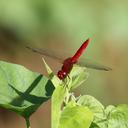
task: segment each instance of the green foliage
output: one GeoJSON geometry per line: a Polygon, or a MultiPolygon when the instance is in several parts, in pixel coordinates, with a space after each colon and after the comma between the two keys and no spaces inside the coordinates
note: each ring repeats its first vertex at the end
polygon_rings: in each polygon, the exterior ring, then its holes
{"type": "Polygon", "coordinates": [[[44,76],[38,73],[35,73],[27,69],[22,66],[1,61],[0,62],[0,106],[8,109],[14,111],[19,114],[25,118],[29,118],[33,112],[35,112],[41,104],[48,100],[51,96],[54,89],[54,87],[51,81],[47,78],[44,76]]]}
{"type": "Polygon", "coordinates": [[[77,102],[77,103],[82,105],[83,106],[87,106],[94,114],[94,121],[92,122],[98,122],[99,120],[103,120],[105,117],[104,110],[104,106],[97,100],[93,97],[88,95],[84,95],[82,96],[81,96],[77,102]]]}
{"type": "Polygon", "coordinates": [[[91,96],[87,95],[86,95],[79,97],[78,103],[85,106],[88,106],[91,111],[92,111],[94,115],[94,119],[90,128],[119,128],[117,127],[122,128],[127,128],[128,126],[128,105],[120,105],[116,107],[111,105],[109,105],[109,106],[105,108],[101,103],[91,96]]]}
{"type": "Polygon", "coordinates": [[[114,107],[109,106],[105,109],[108,110],[109,109],[108,113],[107,114],[108,127],[111,128],[119,128],[117,127],[122,128],[128,128],[128,105],[122,104],[124,105],[119,105],[116,107],[112,106],[114,107]]]}
{"type": "Polygon", "coordinates": [[[66,97],[67,91],[63,86],[58,86],[55,90],[52,97],[52,128],[58,128],[59,124],[59,120],[61,116],[61,108],[64,98],[66,97]]]}
{"type": "Polygon", "coordinates": [[[93,97],[88,95],[84,95],[77,98],[74,95],[71,91],[75,88],[79,86],[80,86],[81,83],[85,82],[88,77],[88,73],[86,72],[86,68],[80,67],[76,65],[73,68],[70,74],[69,73],[69,78],[65,78],[67,79],[61,83],[59,79],[57,83],[57,76],[51,75],[53,73],[52,72],[48,66],[49,65],[45,65],[49,73],[50,70],[50,72],[51,80],[57,85],[55,90],[52,96],[52,128],[69,128],[67,127],[74,128],[119,128],[117,127],[126,128],[128,127],[128,105],[120,105],[116,107],[111,105],[105,108],[100,102],[93,97]]]}
{"type": "Polygon", "coordinates": [[[89,74],[88,73],[86,70],[86,68],[82,68],[77,65],[74,65],[73,69],[70,73],[69,75],[70,79],[70,83],[68,83],[69,90],[70,89],[72,90],[78,87],[83,83],[85,82],[88,77],[89,74]]]}
{"type": "Polygon", "coordinates": [[[87,107],[81,106],[77,106],[77,105],[75,106],[65,107],[61,114],[60,123],[59,128],[68,128],[66,127],[75,128],[89,128],[90,125],[93,119],[93,114],[87,107]]]}
{"type": "Polygon", "coordinates": [[[76,65],[73,68],[70,74],[69,75],[69,79],[68,77],[62,82],[57,82],[56,84],[55,80],[56,82],[58,78],[50,74],[54,74],[52,72],[46,63],[45,64],[46,68],[48,72],[49,76],[55,85],[56,88],[52,96],[52,128],[68,128],[66,127],[75,128],[79,127],[82,128],[88,128],[90,125],[93,119],[93,114],[90,109],[84,106],[78,105],[74,96],[70,92],[72,89],[77,87],[87,79],[88,75],[87,71],[86,73],[86,68],[82,68],[76,65]],[[64,106],[62,105],[65,104],[64,106]]]}
{"type": "Polygon", "coordinates": [[[85,82],[88,77],[88,73],[86,72],[86,68],[80,67],[75,65],[69,75],[66,79],[62,81],[58,79],[58,78],[52,71],[45,61],[43,60],[49,76],[49,79],[39,73],[35,73],[29,70],[22,66],[1,61],[0,62],[0,98],[0,106],[13,111],[22,116],[26,119],[27,128],[31,128],[30,127],[29,117],[33,114],[32,113],[36,111],[40,105],[46,101],[52,96],[52,107],[51,105],[52,113],[52,128],[109,128],[128,128],[128,105],[124,104],[116,107],[112,105],[105,107],[97,100],[93,96],[85,95],[77,97],[72,93],[72,90],[77,87],[82,83],[85,82]]]}

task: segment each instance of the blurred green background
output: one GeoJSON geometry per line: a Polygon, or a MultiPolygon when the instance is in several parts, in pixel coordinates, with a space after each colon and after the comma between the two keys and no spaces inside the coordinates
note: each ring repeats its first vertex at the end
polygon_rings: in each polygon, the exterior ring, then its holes
{"type": "MultiPolygon", "coordinates": [[[[128,67],[127,69],[128,61],[127,57],[128,53],[127,49],[128,47],[128,0],[78,0],[68,0],[63,1],[57,0],[13,0],[0,0],[0,59],[11,62],[20,64],[34,71],[46,74],[46,72],[42,64],[41,56],[33,53],[24,47],[30,45],[31,46],[37,48],[43,48],[54,51],[60,55],[61,54],[65,56],[65,53],[72,55],[78,48],[87,38],[91,38],[91,42],[87,50],[83,56],[105,65],[110,66],[113,70],[109,72],[104,72],[92,70],[88,70],[90,75],[87,81],[80,87],[76,91],[76,95],[83,94],[87,94],[91,95],[95,97],[99,100],[105,105],[112,104],[116,105],[117,104],[128,103],[128,77],[128,67]]],[[[50,128],[50,101],[44,104],[32,117],[31,120],[32,124],[32,128],[50,128]]],[[[9,112],[1,108],[0,113],[0,128],[22,128],[26,126],[23,119],[12,112],[9,112]]],[[[60,64],[53,60],[48,58],[47,62],[56,73],[61,66],[60,64]]]]}

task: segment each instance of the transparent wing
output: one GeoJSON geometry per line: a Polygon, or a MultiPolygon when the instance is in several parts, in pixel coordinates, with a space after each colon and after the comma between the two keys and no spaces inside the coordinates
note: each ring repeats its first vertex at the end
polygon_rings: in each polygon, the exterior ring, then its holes
{"type": "Polygon", "coordinates": [[[55,59],[60,63],[63,63],[64,57],[62,57],[59,53],[59,55],[56,53],[50,50],[51,51],[44,49],[33,48],[29,46],[26,46],[26,48],[27,48],[33,52],[38,53],[36,54],[41,54],[41,55],[49,57],[55,59]]]}
{"type": "MultiPolygon", "coordinates": [[[[50,50],[51,51],[44,49],[33,48],[29,46],[26,46],[26,48],[27,48],[34,52],[38,54],[42,54],[41,55],[49,57],[57,60],[58,61],[56,62],[63,63],[64,59],[65,60],[64,56],[61,55],[62,54],[56,53],[55,52],[50,50]]],[[[108,67],[95,62],[90,60],[91,59],[87,59],[81,58],[83,59],[79,59],[81,60],[77,62],[78,65],[88,67],[86,68],[90,68],[98,70],[108,71],[112,70],[112,69],[108,67]]],[[[67,55],[65,56],[69,57],[69,54],[65,53],[64,55],[67,55]]]]}
{"type": "Polygon", "coordinates": [[[77,65],[88,67],[86,68],[90,68],[98,70],[108,71],[113,70],[111,68],[98,63],[92,61],[88,59],[82,59],[76,63],[79,64],[77,65]]]}

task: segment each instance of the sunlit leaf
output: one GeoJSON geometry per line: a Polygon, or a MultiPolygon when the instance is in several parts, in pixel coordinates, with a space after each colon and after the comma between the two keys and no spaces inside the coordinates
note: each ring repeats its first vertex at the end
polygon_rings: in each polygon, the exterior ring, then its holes
{"type": "Polygon", "coordinates": [[[42,59],[44,64],[47,71],[49,77],[55,87],[56,87],[62,83],[62,81],[56,76],[48,65],[45,61],[43,57],[42,59]]]}
{"type": "Polygon", "coordinates": [[[82,95],[78,101],[78,103],[84,106],[90,107],[89,108],[94,114],[94,122],[97,122],[102,120],[106,118],[105,117],[104,106],[97,100],[93,97],[88,95],[83,95],[83,97],[82,95]]]}
{"type": "Polygon", "coordinates": [[[64,100],[64,99],[68,93],[67,89],[63,86],[60,86],[56,87],[56,88],[54,92],[53,91],[52,100],[52,128],[58,128],[59,124],[59,122],[61,111],[62,104],[64,100]]]}
{"type": "Polygon", "coordinates": [[[38,73],[35,73],[29,70],[22,66],[15,64],[8,63],[6,62],[0,61],[0,106],[14,111],[23,116],[26,118],[28,118],[32,113],[36,111],[39,106],[44,102],[48,100],[51,96],[53,92],[54,88],[53,84],[44,76],[38,73]]]}
{"type": "Polygon", "coordinates": [[[93,114],[87,107],[81,106],[75,106],[71,107],[71,106],[69,107],[65,107],[61,114],[60,123],[59,128],[89,128],[93,120],[93,114]]]}
{"type": "Polygon", "coordinates": [[[68,86],[70,87],[68,88],[74,89],[81,85],[83,83],[87,80],[89,74],[88,73],[86,70],[86,68],[75,65],[74,66],[72,70],[69,75],[70,78],[69,78],[71,82],[70,82],[68,86]]]}
{"type": "Polygon", "coordinates": [[[128,128],[128,105],[120,105],[112,109],[111,110],[108,115],[108,128],[128,128]]]}

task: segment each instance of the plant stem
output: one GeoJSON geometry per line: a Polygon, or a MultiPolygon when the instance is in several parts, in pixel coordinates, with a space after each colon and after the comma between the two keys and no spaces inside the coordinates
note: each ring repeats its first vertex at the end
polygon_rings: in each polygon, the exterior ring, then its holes
{"type": "Polygon", "coordinates": [[[30,123],[29,118],[25,118],[27,128],[31,128],[30,125],[30,123]]]}

